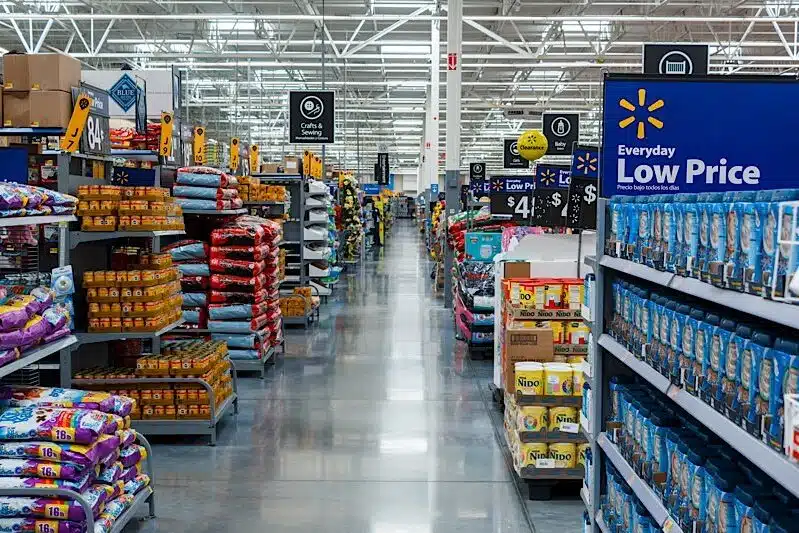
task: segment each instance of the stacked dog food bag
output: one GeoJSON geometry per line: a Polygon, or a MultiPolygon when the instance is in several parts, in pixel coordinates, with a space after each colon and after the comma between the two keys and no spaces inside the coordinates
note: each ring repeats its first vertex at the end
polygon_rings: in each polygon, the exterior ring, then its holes
{"type": "MultiPolygon", "coordinates": [[[[117,519],[130,507],[139,491],[149,491],[150,478],[145,467],[147,456],[146,448],[137,443],[141,436],[129,428],[129,415],[136,402],[130,398],[101,392],[90,392],[70,389],[12,386],[2,386],[0,390],[0,489],[53,488],[67,489],[82,495],[92,507],[95,523],[94,533],[109,532],[117,519]]],[[[85,511],[76,501],[57,497],[28,497],[20,495],[0,497],[0,531],[26,531],[64,533],[82,533],[87,531],[85,511]]]]}
{"type": "Polygon", "coordinates": [[[208,311],[208,327],[214,340],[223,340],[228,343],[230,359],[256,360],[264,357],[270,346],[279,345],[282,339],[282,318],[279,301],[279,251],[278,244],[282,239],[282,225],[269,220],[252,216],[241,216],[226,226],[212,231],[210,254],[210,287],[208,311]]]}
{"type": "Polygon", "coordinates": [[[164,247],[164,251],[170,254],[173,262],[181,272],[182,308],[182,314],[186,329],[207,329],[208,314],[207,305],[208,307],[207,295],[210,285],[209,248],[208,244],[199,240],[183,240],[164,247]]]}
{"type": "Polygon", "coordinates": [[[200,166],[180,168],[177,173],[176,183],[173,187],[173,195],[176,199],[175,201],[184,209],[206,211],[219,211],[242,208],[243,203],[235,187],[238,183],[237,179],[215,168],[200,166]]]}

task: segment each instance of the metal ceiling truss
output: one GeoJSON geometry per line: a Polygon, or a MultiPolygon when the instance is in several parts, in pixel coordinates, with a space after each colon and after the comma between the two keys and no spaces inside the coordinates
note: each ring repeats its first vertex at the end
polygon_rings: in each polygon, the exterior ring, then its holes
{"type": "MultiPolygon", "coordinates": [[[[299,0],[0,0],[0,50],[66,52],[75,56],[88,68],[170,68],[173,64],[188,70],[184,99],[191,118],[205,121],[211,135],[224,139],[234,127],[239,135],[262,143],[268,156],[287,149],[285,138],[288,90],[322,87],[321,51],[326,53],[325,84],[337,92],[339,136],[347,144],[345,165],[356,167],[356,157],[372,159],[378,144],[386,144],[402,165],[415,168],[419,158],[427,93],[430,83],[431,21],[437,21],[446,33],[446,2],[442,0],[324,0],[299,0]],[[355,152],[356,135],[361,152],[355,152]]],[[[501,156],[500,137],[516,135],[524,128],[540,126],[540,119],[506,120],[502,111],[513,104],[539,110],[574,110],[583,114],[583,142],[598,139],[602,75],[604,71],[636,72],[641,70],[641,47],[646,42],[691,41],[711,46],[711,73],[797,74],[799,63],[799,1],[785,0],[631,0],[465,0],[463,56],[463,161],[482,159],[495,164],[501,156]]],[[[445,116],[445,92],[440,86],[441,116],[445,116]]],[[[340,145],[328,151],[334,160],[342,154],[340,145]]],[[[444,38],[437,52],[446,55],[444,38]]],[[[443,71],[447,61],[439,60],[443,71]]]]}

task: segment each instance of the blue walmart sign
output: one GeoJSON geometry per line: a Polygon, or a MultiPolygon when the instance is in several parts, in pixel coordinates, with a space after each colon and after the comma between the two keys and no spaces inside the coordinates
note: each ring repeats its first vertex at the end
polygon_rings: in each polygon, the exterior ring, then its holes
{"type": "Polygon", "coordinates": [[[602,196],[617,194],[633,195],[690,192],[777,189],[797,186],[796,171],[785,160],[799,152],[799,137],[790,133],[799,122],[799,83],[786,77],[720,76],[701,78],[654,78],[641,75],[611,75],[605,79],[601,172],[602,196]]]}
{"type": "Polygon", "coordinates": [[[127,74],[123,74],[123,76],[110,88],[109,95],[111,98],[123,111],[127,112],[133,107],[136,102],[138,87],[135,81],[127,74]]]}
{"type": "Polygon", "coordinates": [[[497,193],[529,192],[534,190],[534,176],[492,176],[491,179],[490,193],[497,193]]]}
{"type": "Polygon", "coordinates": [[[570,167],[561,165],[541,164],[537,164],[535,174],[535,187],[551,189],[557,188],[562,189],[568,189],[570,182],[570,178],[571,172],[570,167]]]}

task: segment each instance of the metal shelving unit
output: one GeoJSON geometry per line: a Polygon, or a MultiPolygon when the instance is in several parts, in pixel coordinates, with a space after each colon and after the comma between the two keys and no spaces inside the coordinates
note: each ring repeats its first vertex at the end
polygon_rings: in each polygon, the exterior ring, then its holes
{"type": "Polygon", "coordinates": [[[215,211],[207,210],[183,209],[183,215],[207,215],[211,216],[238,215],[247,213],[247,208],[238,208],[240,209],[219,210],[215,211]]]}
{"type": "Polygon", "coordinates": [[[77,333],[78,340],[80,344],[88,344],[112,341],[115,340],[138,339],[150,339],[154,337],[159,337],[173,330],[185,322],[182,318],[170,324],[169,324],[154,332],[97,332],[99,333],[85,332],[77,333]]]}
{"type": "MultiPolygon", "coordinates": [[[[135,496],[131,505],[114,523],[108,533],[121,533],[130,522],[141,519],[142,512],[146,505],[148,510],[146,518],[150,519],[155,518],[156,514],[154,485],[155,479],[152,467],[152,449],[149,442],[140,434],[137,438],[140,444],[146,449],[147,457],[145,461],[146,467],[146,473],[150,478],[150,485],[141,489],[135,496]]],[[[54,488],[34,488],[0,489],[0,498],[7,497],[58,498],[76,502],[84,510],[86,532],[93,532],[95,524],[92,506],[80,493],[68,489],[54,488]]],[[[49,531],[49,529],[43,529],[40,531],[49,531]]]]}
{"type": "Polygon", "coordinates": [[[8,227],[32,225],[39,225],[63,223],[73,222],[78,219],[72,215],[47,215],[45,216],[16,217],[0,218],[0,227],[8,227]]]}
{"type": "Polygon", "coordinates": [[[145,435],[208,435],[210,439],[210,445],[215,446],[217,438],[217,427],[222,418],[232,409],[234,413],[238,413],[237,379],[236,372],[231,372],[233,392],[217,409],[214,391],[208,383],[200,378],[143,378],[121,379],[87,380],[74,380],[76,386],[99,385],[166,384],[185,384],[192,383],[201,385],[207,390],[211,409],[210,419],[160,419],[132,420],[131,424],[133,428],[145,435]]]}
{"type": "Polygon", "coordinates": [[[270,347],[265,355],[260,360],[255,360],[231,359],[235,372],[256,372],[260,374],[260,379],[265,379],[266,366],[268,362],[275,356],[275,347],[270,347]]]}
{"type": "Polygon", "coordinates": [[[131,238],[146,238],[151,239],[157,237],[182,235],[186,234],[184,230],[160,230],[158,231],[115,231],[111,232],[77,231],[70,231],[70,247],[73,249],[82,243],[131,238]]]}
{"type": "Polygon", "coordinates": [[[36,363],[50,355],[75,345],[78,341],[77,337],[72,335],[63,338],[44,345],[39,346],[22,353],[20,359],[17,360],[0,367],[0,379],[29,365],[36,363]]]}
{"type": "MultiPolygon", "coordinates": [[[[612,373],[629,371],[647,382],[655,389],[662,393],[784,488],[799,498],[799,467],[695,396],[676,385],[626,348],[609,335],[604,334],[606,317],[609,312],[609,292],[614,274],[624,274],[707,301],[708,305],[720,306],[781,325],[795,328],[799,322],[799,306],[764,299],[757,296],[719,288],[692,278],[687,278],[614,257],[604,255],[605,247],[606,219],[601,214],[606,212],[607,200],[599,200],[597,226],[597,253],[595,257],[585,257],[585,263],[593,267],[596,278],[591,316],[593,365],[589,382],[593,394],[589,430],[592,439],[593,467],[592,474],[593,486],[587,487],[589,502],[600,502],[600,482],[603,478],[602,458],[610,460],[622,474],[652,515],[664,530],[673,532],[682,531],[669,516],[659,498],[649,486],[635,474],[603,429],[603,424],[608,406],[608,376],[612,373]]],[[[596,506],[593,529],[594,533],[609,530],[601,520],[601,510],[596,506]]]]}

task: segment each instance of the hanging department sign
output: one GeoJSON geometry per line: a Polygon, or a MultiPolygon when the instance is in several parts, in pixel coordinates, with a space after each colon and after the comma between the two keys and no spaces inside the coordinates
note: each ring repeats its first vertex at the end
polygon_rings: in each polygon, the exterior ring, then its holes
{"type": "Polygon", "coordinates": [[[519,154],[517,140],[515,139],[504,139],[504,156],[503,158],[504,168],[529,168],[529,161],[525,159],[519,154]]]}
{"type": "Polygon", "coordinates": [[[796,186],[796,172],[786,161],[792,154],[799,153],[799,137],[787,134],[799,121],[799,84],[794,79],[774,76],[662,77],[606,74],[604,90],[603,136],[601,166],[601,196],[750,190],[789,188],[796,186]],[[746,119],[744,130],[741,121],[744,115],[746,119]]]}
{"type": "Polygon", "coordinates": [[[545,155],[567,155],[572,153],[572,148],[575,142],[579,141],[579,114],[575,113],[544,113],[542,118],[543,122],[543,133],[548,142],[548,147],[545,155]]]}
{"type": "Polygon", "coordinates": [[[389,167],[389,154],[384,152],[377,153],[377,162],[375,165],[375,179],[378,184],[383,185],[388,185],[390,172],[389,167]]]}
{"type": "Polygon", "coordinates": [[[335,142],[334,120],[335,114],[335,100],[333,91],[290,91],[290,143],[297,144],[331,144],[335,142]]]}
{"type": "Polygon", "coordinates": [[[704,75],[708,74],[709,56],[709,46],[702,44],[648,44],[643,45],[643,73],[655,75],[704,75]]]}

